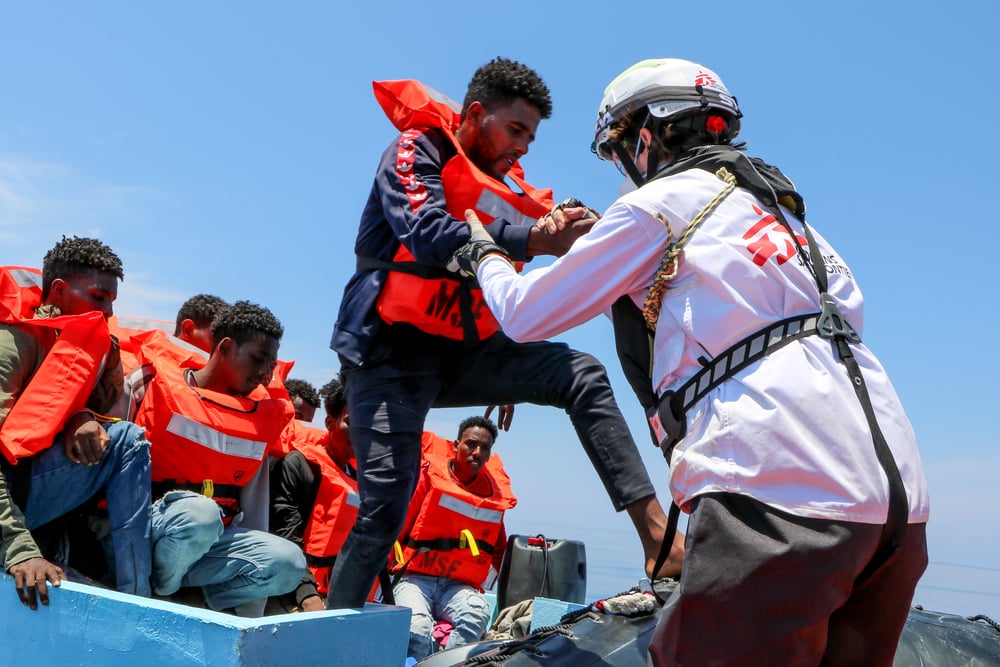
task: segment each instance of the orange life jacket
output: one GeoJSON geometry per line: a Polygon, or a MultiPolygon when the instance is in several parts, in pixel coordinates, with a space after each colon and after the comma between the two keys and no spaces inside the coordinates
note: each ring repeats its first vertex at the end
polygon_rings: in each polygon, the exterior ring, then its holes
{"type": "Polygon", "coordinates": [[[16,266],[1,266],[0,271],[0,322],[14,322],[33,318],[35,308],[41,305],[42,281],[42,272],[36,268],[16,266]]]}
{"type": "Polygon", "coordinates": [[[204,367],[205,359],[200,350],[196,353],[173,344],[170,336],[161,331],[150,331],[139,350],[141,363],[153,365],[156,374],[147,387],[134,421],[144,428],[151,445],[153,487],[200,487],[203,493],[214,498],[230,516],[238,511],[238,494],[227,490],[244,486],[252,480],[272,447],[276,445],[283,429],[295,413],[289,401],[275,398],[262,386],[258,386],[246,398],[190,386],[184,377],[187,370],[204,367]],[[214,493],[220,489],[227,489],[226,493],[214,493]]]}
{"type": "Polygon", "coordinates": [[[103,313],[96,311],[77,315],[48,318],[34,318],[34,310],[41,302],[41,271],[23,267],[0,267],[0,322],[34,328],[42,339],[54,339],[52,346],[8,413],[0,429],[0,450],[13,465],[22,457],[31,456],[48,448],[64,427],[66,420],[85,406],[104,368],[112,343],[103,313]]]}
{"type": "MultiPolygon", "coordinates": [[[[176,329],[176,323],[163,320],[130,316],[121,316],[113,315],[108,321],[110,331],[119,340],[123,370],[126,376],[139,367],[139,350],[148,331],[159,330],[171,336],[171,340],[180,347],[188,347],[193,350],[201,350],[195,346],[172,334],[176,329]]],[[[283,388],[283,384],[295,362],[278,360],[269,387],[275,387],[279,396],[283,388]]],[[[202,351],[206,359],[209,353],[202,351]]]]}
{"type": "Polygon", "coordinates": [[[308,461],[319,466],[321,477],[316,498],[303,533],[303,544],[310,570],[316,579],[318,591],[325,596],[329,591],[330,565],[317,564],[337,555],[355,522],[360,502],[356,481],[352,479],[333,461],[326,448],[329,432],[324,429],[313,428],[293,419],[285,429],[282,437],[289,439],[292,446],[303,454],[308,461]]]}
{"type": "Polygon", "coordinates": [[[493,556],[493,547],[501,533],[504,512],[517,504],[499,455],[493,454],[478,474],[487,476],[493,491],[489,497],[483,497],[472,493],[456,482],[449,471],[448,462],[452,457],[452,443],[431,433],[423,433],[424,474],[428,476],[430,488],[422,503],[409,534],[401,537],[402,560],[395,564],[394,571],[446,577],[479,588],[488,575],[493,556]]]}
{"type": "MultiPolygon", "coordinates": [[[[518,194],[505,184],[483,173],[466,155],[455,135],[461,117],[457,105],[445,96],[414,80],[372,82],[375,96],[394,126],[403,132],[396,167],[401,173],[413,168],[412,151],[406,151],[406,142],[428,128],[439,128],[456,148],[457,154],[444,165],[441,175],[448,213],[464,222],[466,209],[474,209],[484,225],[501,216],[513,224],[532,224],[553,207],[552,191],[535,189],[523,180],[523,169],[516,163],[507,175],[523,192],[518,194]]],[[[377,309],[382,319],[388,323],[407,322],[428,333],[460,340],[474,338],[483,340],[498,330],[499,326],[483,300],[481,290],[469,288],[470,281],[457,277],[424,278],[404,271],[405,264],[416,262],[412,254],[402,243],[394,255],[393,263],[400,265],[400,270],[389,272],[377,302],[377,309]]],[[[412,207],[416,209],[427,196],[426,190],[417,178],[412,180],[407,192],[412,207]]]]}
{"type": "MultiPolygon", "coordinates": [[[[119,341],[123,371],[126,376],[139,367],[139,349],[144,334],[149,331],[160,330],[171,335],[175,329],[174,323],[162,320],[124,316],[113,315],[108,321],[110,331],[119,341]]],[[[176,344],[182,345],[188,345],[179,339],[175,339],[176,344]]]]}

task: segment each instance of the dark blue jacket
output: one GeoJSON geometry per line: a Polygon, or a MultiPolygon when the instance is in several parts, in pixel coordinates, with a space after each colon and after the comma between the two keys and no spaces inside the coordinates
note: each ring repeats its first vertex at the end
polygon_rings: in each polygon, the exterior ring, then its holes
{"type": "MultiPolygon", "coordinates": [[[[469,240],[470,232],[467,223],[450,215],[446,210],[441,174],[442,168],[456,153],[455,147],[438,129],[428,129],[414,140],[414,173],[426,188],[429,197],[414,211],[395,169],[401,136],[388,147],[382,156],[367,203],[362,214],[355,246],[356,256],[391,261],[402,242],[419,263],[443,269],[455,251],[469,240]]],[[[380,327],[386,326],[377,313],[376,302],[387,273],[381,270],[357,271],[346,285],[330,346],[346,363],[360,365],[380,355],[373,345],[380,327]]],[[[530,227],[515,225],[499,217],[486,227],[497,243],[506,249],[514,260],[527,261],[526,248],[530,227]]]]}

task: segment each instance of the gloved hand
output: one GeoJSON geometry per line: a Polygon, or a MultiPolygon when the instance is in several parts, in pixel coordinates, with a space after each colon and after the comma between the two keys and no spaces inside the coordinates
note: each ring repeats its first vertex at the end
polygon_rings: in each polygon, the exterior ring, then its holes
{"type": "Polygon", "coordinates": [[[467,243],[456,250],[447,266],[448,270],[456,272],[464,276],[475,277],[477,267],[480,261],[488,255],[495,254],[501,255],[509,262],[511,261],[506,250],[497,244],[484,227],[473,210],[469,209],[466,213],[466,219],[470,227],[470,239],[467,243]]]}

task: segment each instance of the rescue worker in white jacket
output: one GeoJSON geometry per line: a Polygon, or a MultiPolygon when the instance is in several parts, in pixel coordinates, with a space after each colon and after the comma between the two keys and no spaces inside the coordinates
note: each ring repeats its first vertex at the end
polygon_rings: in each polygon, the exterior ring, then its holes
{"type": "Polygon", "coordinates": [[[600,106],[593,149],[601,159],[614,161],[634,184],[568,252],[549,266],[519,275],[470,213],[474,239],[455,255],[460,265],[477,275],[487,303],[508,336],[520,342],[547,339],[610,310],[625,373],[647,411],[653,435],[670,464],[670,486],[675,503],[690,515],[681,584],[665,605],[649,649],[653,665],[891,665],[917,582],[927,564],[925,525],[930,512],[927,487],[912,428],[882,365],[862,342],[863,298],[852,273],[834,249],[805,223],[805,205],[792,184],[779,171],[731,144],[740,130],[741,111],[715,71],[680,59],[655,59],[635,63],[608,86],[600,106]]]}

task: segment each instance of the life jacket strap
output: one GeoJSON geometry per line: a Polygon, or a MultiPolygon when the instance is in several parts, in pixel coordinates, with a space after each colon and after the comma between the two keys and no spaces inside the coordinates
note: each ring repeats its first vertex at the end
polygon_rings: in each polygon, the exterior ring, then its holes
{"type": "Polygon", "coordinates": [[[370,257],[356,256],[356,270],[360,272],[378,270],[401,272],[427,279],[448,279],[456,281],[466,280],[455,273],[445,269],[415,262],[406,262],[388,261],[370,257]]]}
{"type": "Polygon", "coordinates": [[[157,500],[170,491],[181,490],[190,491],[211,498],[222,508],[226,526],[240,511],[240,498],[242,487],[230,484],[217,484],[208,479],[202,482],[189,482],[170,479],[152,482],[152,497],[157,500]]]}
{"type": "Polygon", "coordinates": [[[332,567],[336,564],[337,555],[327,556],[318,556],[305,552],[305,555],[307,566],[312,567],[332,567]]]}
{"type": "MultiPolygon", "coordinates": [[[[449,551],[457,549],[471,549],[473,545],[464,537],[456,537],[454,538],[440,538],[419,540],[410,538],[406,540],[406,545],[418,550],[439,551],[449,551]]],[[[493,545],[476,540],[475,544],[480,552],[493,556],[494,551],[493,545]]]]}

